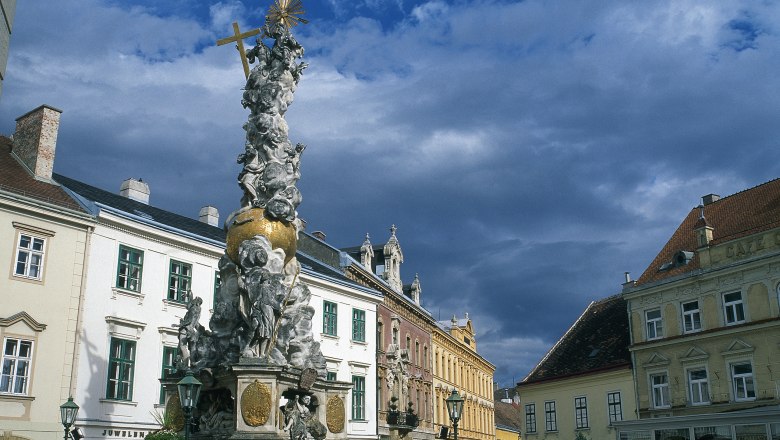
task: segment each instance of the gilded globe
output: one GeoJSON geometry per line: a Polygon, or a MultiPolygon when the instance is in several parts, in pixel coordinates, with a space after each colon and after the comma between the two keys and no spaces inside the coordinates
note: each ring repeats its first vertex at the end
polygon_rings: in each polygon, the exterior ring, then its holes
{"type": "Polygon", "coordinates": [[[238,264],[238,251],[241,243],[258,235],[267,237],[273,249],[282,249],[285,253],[285,263],[289,262],[295,255],[297,247],[297,235],[296,228],[290,223],[286,223],[278,220],[270,219],[264,215],[264,210],[260,208],[251,208],[240,212],[228,220],[228,229],[226,243],[226,253],[232,261],[238,264]]]}

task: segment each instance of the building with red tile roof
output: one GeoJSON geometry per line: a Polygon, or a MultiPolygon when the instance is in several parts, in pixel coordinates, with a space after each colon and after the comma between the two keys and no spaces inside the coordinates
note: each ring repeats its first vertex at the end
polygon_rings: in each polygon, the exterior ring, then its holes
{"type": "Polygon", "coordinates": [[[723,198],[713,194],[702,197],[702,203],[691,210],[637,281],[624,283],[623,298],[627,301],[631,326],[631,355],[636,377],[635,385],[639,415],[643,421],[619,424],[629,440],[632,435],[660,438],[669,435],[679,435],[683,438],[699,438],[703,435],[721,435],[721,428],[732,434],[760,432],[764,435],[780,430],[780,413],[773,409],[780,403],[777,372],[780,368],[780,301],[780,178],[723,198]]]}

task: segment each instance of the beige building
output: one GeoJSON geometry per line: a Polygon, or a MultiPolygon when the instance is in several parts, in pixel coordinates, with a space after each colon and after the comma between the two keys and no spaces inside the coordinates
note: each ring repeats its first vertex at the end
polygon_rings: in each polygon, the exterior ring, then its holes
{"type": "Polygon", "coordinates": [[[95,221],[73,201],[60,186],[51,180],[60,111],[47,106],[42,106],[18,119],[13,141],[0,136],[0,266],[5,273],[0,279],[0,339],[2,346],[0,362],[0,436],[17,439],[52,440],[63,437],[59,408],[74,392],[78,340],[86,263],[86,250],[95,221]]]}
{"type": "Polygon", "coordinates": [[[496,435],[493,396],[493,374],[496,367],[479,355],[472,322],[467,316],[463,319],[453,318],[449,321],[439,321],[432,334],[433,352],[434,409],[434,426],[439,433],[442,427],[447,427],[451,425],[445,401],[454,388],[465,400],[461,418],[458,424],[458,439],[494,439],[496,435]]]}
{"type": "Polygon", "coordinates": [[[620,438],[699,438],[703,435],[717,435],[711,438],[738,438],[765,439],[780,435],[780,417],[770,417],[755,408],[774,406],[776,412],[780,382],[780,306],[780,180],[774,180],[721,199],[715,195],[704,196],[702,205],[693,208],[639,279],[625,285],[623,295],[628,304],[631,324],[631,353],[636,375],[637,405],[641,419],[665,417],[666,422],[626,424],[620,438]],[[728,412],[732,420],[711,415],[728,412]],[[740,423],[739,411],[748,410],[740,423]]]}
{"type": "Polygon", "coordinates": [[[633,391],[633,378],[629,352],[628,320],[625,301],[617,295],[590,304],[577,320],[526,377],[517,386],[523,418],[522,438],[526,440],[539,439],[554,439],[569,440],[579,438],[598,440],[616,438],[614,423],[624,420],[636,418],[633,391]]]}

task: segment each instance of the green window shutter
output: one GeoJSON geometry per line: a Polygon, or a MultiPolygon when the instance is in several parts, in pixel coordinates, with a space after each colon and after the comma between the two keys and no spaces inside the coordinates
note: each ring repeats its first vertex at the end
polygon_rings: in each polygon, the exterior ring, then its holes
{"type": "Polygon", "coordinates": [[[361,376],[353,376],[352,379],[353,384],[352,397],[352,420],[365,420],[365,378],[361,376]]]}
{"type": "Polygon", "coordinates": [[[141,284],[143,264],[143,251],[120,245],[119,251],[116,284],[117,288],[138,292],[141,290],[141,284]]]}
{"type": "Polygon", "coordinates": [[[356,341],[365,342],[365,311],[357,309],[353,309],[352,324],[352,340],[356,341]]]}
{"type": "Polygon", "coordinates": [[[134,368],[136,345],[134,341],[112,338],[110,343],[109,364],[106,397],[107,399],[131,401],[132,399],[134,368]]]}
{"type": "Polygon", "coordinates": [[[323,333],[328,335],[337,336],[337,304],[328,301],[324,301],[323,306],[323,333]]]}
{"type": "MultiPolygon", "coordinates": [[[[161,378],[165,378],[176,371],[175,363],[177,351],[177,347],[170,347],[164,346],[162,354],[162,365],[161,378]]],[[[163,386],[161,384],[160,395],[160,404],[165,404],[165,391],[163,386]]]]}
{"type": "Polygon", "coordinates": [[[189,301],[188,294],[191,288],[192,280],[192,265],[174,260],[170,260],[170,264],[168,294],[168,300],[185,303],[189,301]]]}

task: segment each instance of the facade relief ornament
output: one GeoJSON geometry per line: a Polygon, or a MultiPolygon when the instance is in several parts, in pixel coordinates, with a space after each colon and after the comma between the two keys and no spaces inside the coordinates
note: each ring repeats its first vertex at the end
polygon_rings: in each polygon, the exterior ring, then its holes
{"type": "Polygon", "coordinates": [[[723,277],[719,278],[719,285],[723,287],[741,283],[743,279],[743,275],[741,272],[727,277],[723,277]]]}
{"type": "Polygon", "coordinates": [[[245,389],[241,396],[241,413],[245,423],[249,426],[255,427],[264,425],[267,421],[270,415],[271,405],[271,392],[267,385],[256,380],[245,389]]]}
{"type": "Polygon", "coordinates": [[[345,425],[345,407],[344,402],[339,396],[333,396],[327,401],[326,416],[326,422],[328,430],[333,433],[339,433],[343,432],[345,425]]]}

